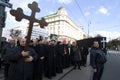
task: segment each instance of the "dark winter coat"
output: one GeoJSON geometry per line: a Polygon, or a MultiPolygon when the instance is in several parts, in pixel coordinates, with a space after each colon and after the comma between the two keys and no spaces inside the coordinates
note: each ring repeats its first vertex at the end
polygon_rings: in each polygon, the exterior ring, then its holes
{"type": "Polygon", "coordinates": [[[56,74],[56,46],[52,45],[48,45],[47,47],[46,54],[46,76],[49,77],[57,75],[56,74]]]}
{"type": "Polygon", "coordinates": [[[80,61],[81,59],[81,52],[79,48],[77,47],[73,47],[74,60],[76,61],[80,61]]]}
{"type": "Polygon", "coordinates": [[[15,47],[15,45],[7,44],[2,51],[2,57],[3,59],[5,64],[9,64],[9,62],[6,58],[5,56],[9,54],[9,51],[13,51],[15,47]]]}
{"type": "Polygon", "coordinates": [[[56,72],[60,73],[64,72],[62,70],[63,64],[62,66],[63,57],[64,53],[63,55],[64,51],[64,49],[63,45],[59,45],[58,43],[57,48],[56,61],[56,72]]]}
{"type": "MultiPolygon", "coordinates": [[[[106,58],[105,54],[102,50],[98,48],[92,47],[90,51],[90,65],[94,68],[100,67],[104,65],[105,64],[100,62],[104,60],[100,60],[102,59],[105,59],[106,60],[106,58]],[[101,55],[101,59],[100,57],[101,55]]],[[[105,61],[105,62],[106,62],[106,61],[105,61]]]]}
{"type": "Polygon", "coordinates": [[[36,49],[37,56],[38,54],[37,61],[35,63],[35,74],[38,76],[43,73],[44,67],[44,59],[42,60],[41,61],[40,57],[45,57],[45,46],[43,44],[39,44],[38,46],[37,44],[35,51],[36,49]]]}
{"type": "Polygon", "coordinates": [[[18,61],[22,58],[22,56],[21,52],[22,52],[24,48],[21,46],[16,47],[14,50],[9,49],[11,50],[6,50],[9,52],[5,52],[10,54],[6,54],[5,57],[6,59],[10,61],[10,66],[8,74],[8,80],[33,80],[33,61],[36,60],[37,55],[36,55],[35,51],[31,48],[29,48],[29,55],[33,57],[35,59],[31,62],[18,61]]]}

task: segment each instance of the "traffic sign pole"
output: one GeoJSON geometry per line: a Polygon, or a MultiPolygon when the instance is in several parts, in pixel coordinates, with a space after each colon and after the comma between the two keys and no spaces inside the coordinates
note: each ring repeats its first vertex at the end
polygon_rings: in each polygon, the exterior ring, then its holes
{"type": "Polygon", "coordinates": [[[5,10],[5,6],[0,5],[0,49],[1,51],[1,41],[2,35],[3,25],[1,24],[3,21],[2,22],[3,13],[5,10]]]}
{"type": "Polygon", "coordinates": [[[5,16],[6,18],[5,13],[5,7],[12,8],[12,4],[8,3],[10,1],[8,0],[0,0],[0,52],[1,50],[1,45],[2,39],[1,41],[2,35],[2,31],[4,26],[5,28],[5,16]]]}

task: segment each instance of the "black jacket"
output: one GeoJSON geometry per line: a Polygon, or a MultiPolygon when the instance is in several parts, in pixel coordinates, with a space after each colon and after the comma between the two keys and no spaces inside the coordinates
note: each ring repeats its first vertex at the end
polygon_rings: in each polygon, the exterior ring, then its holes
{"type": "MultiPolygon", "coordinates": [[[[5,54],[4,58],[5,57],[8,61],[9,60],[10,64],[9,73],[8,71],[9,77],[8,75],[8,80],[32,80],[33,78],[33,61],[31,62],[26,62],[22,61],[24,62],[20,61],[19,61],[22,57],[21,51],[22,52],[24,48],[21,46],[17,46],[19,47],[14,48],[14,50],[12,49],[6,50],[9,52],[5,52],[10,54],[5,54]]],[[[32,48],[29,48],[29,55],[31,55],[34,59],[35,61],[37,57],[37,56],[35,52],[32,48]]]]}
{"type": "Polygon", "coordinates": [[[105,54],[101,49],[93,47],[92,47],[90,51],[90,65],[94,68],[96,68],[104,65],[105,64],[101,62],[105,60],[102,60],[105,58],[106,60],[105,55],[105,54]]]}

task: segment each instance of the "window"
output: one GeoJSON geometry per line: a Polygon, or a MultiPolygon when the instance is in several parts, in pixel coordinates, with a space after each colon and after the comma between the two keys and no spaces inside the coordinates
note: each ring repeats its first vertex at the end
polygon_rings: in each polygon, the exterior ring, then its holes
{"type": "Polygon", "coordinates": [[[52,21],[54,21],[54,18],[52,18],[52,21]]]}
{"type": "Polygon", "coordinates": [[[50,22],[51,22],[51,19],[47,20],[50,22]]]}
{"type": "Polygon", "coordinates": [[[55,24],[60,24],[57,22],[55,22],[55,24]]]}
{"type": "Polygon", "coordinates": [[[52,29],[52,25],[50,28],[50,32],[52,29]]]}
{"type": "Polygon", "coordinates": [[[55,31],[55,27],[53,27],[53,31],[55,31]]]}
{"type": "Polygon", "coordinates": [[[54,23],[51,24],[54,25],[54,23]]]}
{"type": "Polygon", "coordinates": [[[58,20],[60,18],[56,17],[55,16],[55,20],[58,20]]]}
{"type": "Polygon", "coordinates": [[[60,35],[60,31],[58,29],[58,35],[60,35]]]}
{"type": "Polygon", "coordinates": [[[61,26],[63,23],[63,21],[60,21],[61,26]]]}
{"type": "Polygon", "coordinates": [[[58,26],[58,30],[60,30],[60,26],[58,26]]]}

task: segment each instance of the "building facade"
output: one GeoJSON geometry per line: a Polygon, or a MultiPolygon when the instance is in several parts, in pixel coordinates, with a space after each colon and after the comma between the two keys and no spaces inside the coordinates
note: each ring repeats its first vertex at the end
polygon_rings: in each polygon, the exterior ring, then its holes
{"type": "Polygon", "coordinates": [[[48,34],[54,34],[58,35],[59,39],[66,39],[67,41],[71,41],[83,39],[84,37],[84,30],[76,24],[71,19],[68,15],[67,11],[64,7],[60,7],[56,13],[49,15],[44,17],[48,23],[48,26],[44,28],[50,33],[48,34]]]}

